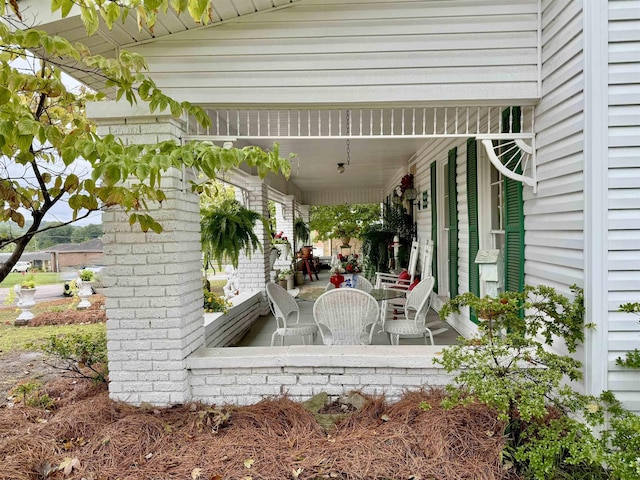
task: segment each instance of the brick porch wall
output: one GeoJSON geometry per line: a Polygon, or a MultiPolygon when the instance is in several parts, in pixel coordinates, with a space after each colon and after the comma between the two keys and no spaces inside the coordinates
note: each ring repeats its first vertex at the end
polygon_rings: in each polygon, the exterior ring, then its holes
{"type": "Polygon", "coordinates": [[[292,400],[303,401],[320,392],[327,392],[332,399],[355,390],[368,394],[383,395],[390,401],[397,401],[404,390],[417,389],[426,385],[441,386],[450,383],[452,377],[432,361],[442,347],[420,346],[293,346],[289,347],[253,347],[229,349],[200,348],[186,360],[190,371],[191,398],[210,404],[227,404],[246,405],[255,403],[265,398],[287,394],[292,400]]]}

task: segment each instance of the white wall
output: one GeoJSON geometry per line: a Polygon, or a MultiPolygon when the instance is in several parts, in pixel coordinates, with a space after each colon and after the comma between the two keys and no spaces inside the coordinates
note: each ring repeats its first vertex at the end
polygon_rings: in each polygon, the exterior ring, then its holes
{"type": "Polygon", "coordinates": [[[610,0],[608,4],[609,19],[608,24],[608,101],[608,212],[607,303],[609,313],[608,324],[608,387],[630,408],[640,412],[640,372],[615,366],[615,359],[631,349],[640,348],[640,324],[636,315],[616,312],[621,303],[640,301],[640,64],[640,10],[638,2],[610,0]]]}
{"type": "Polygon", "coordinates": [[[525,238],[525,283],[534,285],[543,284],[555,287],[564,294],[569,293],[569,286],[575,283],[584,288],[584,200],[583,153],[584,91],[582,25],[582,9],[579,1],[542,1],[542,98],[536,110],[536,131],[538,191],[534,197],[530,188],[524,188],[525,238]]]}
{"type": "Polygon", "coordinates": [[[143,54],[149,65],[151,75],[164,92],[176,98],[202,104],[323,104],[392,102],[396,104],[419,101],[528,99],[538,97],[537,66],[537,0],[456,0],[447,2],[382,0],[370,1],[310,0],[294,4],[289,8],[240,17],[221,25],[179,33],[142,45],[132,45],[127,48],[143,54]]]}

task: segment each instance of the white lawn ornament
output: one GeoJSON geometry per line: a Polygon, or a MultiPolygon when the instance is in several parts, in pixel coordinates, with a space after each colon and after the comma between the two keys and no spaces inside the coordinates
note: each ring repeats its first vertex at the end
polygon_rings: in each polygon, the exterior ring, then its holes
{"type": "Polygon", "coordinates": [[[238,279],[236,270],[230,265],[225,266],[225,273],[227,276],[227,282],[223,288],[224,296],[226,300],[230,299],[239,294],[240,283],[238,279]]]}

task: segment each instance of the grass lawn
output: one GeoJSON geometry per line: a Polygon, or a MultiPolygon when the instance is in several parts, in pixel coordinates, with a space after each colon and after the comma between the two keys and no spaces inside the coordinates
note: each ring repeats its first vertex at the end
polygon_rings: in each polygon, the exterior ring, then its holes
{"type": "MultiPolygon", "coordinates": [[[[90,324],[57,325],[51,326],[27,327],[28,326],[18,327],[14,326],[14,322],[19,313],[15,307],[0,308],[0,356],[15,350],[26,350],[28,344],[41,339],[47,338],[52,335],[75,332],[80,333],[85,333],[103,331],[106,327],[104,323],[90,324]]],[[[59,305],[51,306],[49,302],[44,302],[32,308],[32,312],[36,315],[46,312],[60,311],[69,307],[59,305]]],[[[73,299],[69,299],[70,304],[73,299]]]]}
{"type": "Polygon", "coordinates": [[[38,272],[36,273],[27,273],[23,275],[22,273],[11,273],[0,283],[0,287],[7,288],[13,287],[14,285],[18,284],[27,279],[33,279],[37,285],[43,285],[61,283],[62,281],[59,273],[51,272],[38,272]]]}

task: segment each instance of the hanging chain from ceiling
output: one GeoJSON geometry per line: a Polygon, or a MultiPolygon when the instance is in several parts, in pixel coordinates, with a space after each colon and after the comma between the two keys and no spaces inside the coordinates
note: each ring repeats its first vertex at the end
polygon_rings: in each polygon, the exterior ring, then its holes
{"type": "MultiPolygon", "coordinates": [[[[346,164],[350,166],[350,138],[347,138],[346,143],[346,164]]],[[[346,111],[346,134],[350,136],[350,111],[348,108],[346,111]]]]}

